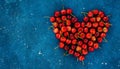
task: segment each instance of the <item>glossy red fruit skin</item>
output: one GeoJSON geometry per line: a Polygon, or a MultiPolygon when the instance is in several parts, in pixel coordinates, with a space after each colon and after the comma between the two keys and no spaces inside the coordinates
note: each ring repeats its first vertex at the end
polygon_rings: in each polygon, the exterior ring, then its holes
{"type": "Polygon", "coordinates": [[[80,45],[80,47],[83,43],[83,41],[78,41],[78,45],[80,45]]]}
{"type": "Polygon", "coordinates": [[[53,31],[55,34],[59,32],[59,29],[58,28],[54,28],[53,31]]]}
{"type": "Polygon", "coordinates": [[[71,15],[67,15],[67,19],[70,19],[71,21],[72,16],[71,15]]]}
{"type": "Polygon", "coordinates": [[[91,33],[87,33],[86,36],[86,38],[90,39],[92,36],[92,34],[91,33]]]}
{"type": "Polygon", "coordinates": [[[70,26],[71,25],[71,21],[70,20],[66,20],[66,25],[70,26]]]}
{"type": "Polygon", "coordinates": [[[68,31],[67,30],[67,29],[64,25],[62,28],[61,26],[61,31],[64,32],[68,31]]]}
{"type": "Polygon", "coordinates": [[[93,53],[94,49],[93,47],[89,47],[88,49],[91,53],[92,51],[93,53]]]}
{"type": "Polygon", "coordinates": [[[103,30],[104,33],[107,33],[108,32],[108,28],[106,27],[104,27],[103,30]]]}
{"type": "Polygon", "coordinates": [[[102,20],[100,23],[99,21],[99,26],[103,27],[104,26],[104,22],[102,20]]]}
{"type": "Polygon", "coordinates": [[[79,28],[80,26],[80,22],[77,22],[74,24],[75,28],[79,28]]]}
{"type": "Polygon", "coordinates": [[[76,28],[72,28],[71,31],[73,33],[75,33],[77,31],[76,28]]]}
{"type": "Polygon", "coordinates": [[[91,28],[92,25],[91,22],[87,22],[86,26],[89,28],[91,28]]]}
{"type": "Polygon", "coordinates": [[[107,37],[106,36],[106,33],[101,33],[100,37],[101,36],[103,38],[107,37]]]}
{"type": "Polygon", "coordinates": [[[66,30],[70,32],[71,30],[71,26],[67,26],[66,28],[68,29],[66,30]]]}
{"type": "Polygon", "coordinates": [[[75,50],[76,46],[74,45],[72,45],[71,48],[73,50],[75,50]]]}
{"type": "Polygon", "coordinates": [[[93,9],[93,14],[97,15],[99,11],[96,9],[94,11],[93,9]]]}
{"type": "Polygon", "coordinates": [[[102,27],[98,27],[97,30],[98,32],[102,32],[103,31],[102,27]]]}
{"type": "Polygon", "coordinates": [[[83,49],[87,49],[87,45],[85,44],[83,44],[82,47],[83,49]]]}
{"type": "Polygon", "coordinates": [[[81,55],[81,57],[80,55],[78,59],[81,61],[85,60],[85,57],[81,55]]]}
{"type": "Polygon", "coordinates": [[[63,21],[67,20],[67,17],[66,16],[62,16],[61,18],[63,21]]]}
{"type": "Polygon", "coordinates": [[[64,48],[67,52],[69,50],[69,46],[64,46],[64,48]]]}
{"type": "Polygon", "coordinates": [[[95,34],[96,32],[97,31],[93,28],[91,28],[90,31],[91,34],[95,34]]]}
{"type": "Polygon", "coordinates": [[[88,12],[88,17],[93,17],[93,12],[91,11],[88,12]]]}
{"type": "Polygon", "coordinates": [[[98,22],[97,24],[96,22],[92,24],[92,27],[97,28],[98,26],[98,22]]]}
{"type": "Polygon", "coordinates": [[[67,11],[63,9],[62,11],[61,9],[61,14],[64,15],[68,12],[67,11]]]}
{"type": "Polygon", "coordinates": [[[88,28],[86,26],[84,29],[85,34],[86,33],[88,33],[88,28]]]}
{"type": "Polygon", "coordinates": [[[101,17],[97,16],[99,17],[96,17],[96,21],[99,22],[101,21],[101,17]]]}
{"type": "Polygon", "coordinates": [[[58,27],[58,23],[56,22],[52,23],[52,24],[54,28],[58,27]]]}
{"type": "Polygon", "coordinates": [[[72,18],[72,23],[74,23],[78,21],[79,20],[75,17],[72,18]]]}
{"type": "Polygon", "coordinates": [[[104,16],[104,12],[100,11],[99,10],[98,17],[99,15],[102,19],[104,16]]]}
{"type": "Polygon", "coordinates": [[[105,23],[105,25],[108,29],[110,27],[110,23],[106,22],[108,23],[105,23]]]}
{"type": "Polygon", "coordinates": [[[108,21],[108,17],[106,16],[107,17],[103,17],[103,21],[107,22],[108,21]]]}
{"type": "Polygon", "coordinates": [[[72,14],[72,9],[67,9],[67,14],[72,14]]]}
{"type": "Polygon", "coordinates": [[[70,38],[71,40],[75,39],[74,35],[72,34],[70,34],[70,38]]]}
{"type": "Polygon", "coordinates": [[[96,41],[96,37],[94,36],[92,36],[91,39],[94,43],[96,41]]]}
{"type": "Polygon", "coordinates": [[[66,38],[65,37],[61,37],[60,40],[62,42],[66,42],[66,38]]]}
{"type": "Polygon", "coordinates": [[[68,37],[69,33],[68,32],[64,32],[64,37],[68,37]]]}
{"type": "Polygon", "coordinates": [[[57,39],[60,39],[61,35],[60,37],[60,34],[57,33],[56,36],[57,39]]]}
{"type": "Polygon", "coordinates": [[[88,41],[89,40],[85,38],[84,40],[83,38],[84,43],[87,43],[88,41]]]}
{"type": "Polygon", "coordinates": [[[83,48],[82,53],[83,55],[87,55],[88,53],[88,51],[84,49],[83,48]]]}
{"type": "Polygon", "coordinates": [[[75,53],[74,52],[74,50],[70,49],[69,49],[68,53],[71,54],[75,53]]]}
{"type": "Polygon", "coordinates": [[[92,46],[93,45],[93,41],[89,41],[88,44],[88,46],[92,46]]]}
{"type": "Polygon", "coordinates": [[[50,17],[50,22],[53,22],[51,23],[55,22],[55,17],[50,17]]]}
{"type": "Polygon", "coordinates": [[[96,21],[95,17],[91,17],[93,18],[90,18],[90,22],[95,22],[96,21]]]}
{"type": "Polygon", "coordinates": [[[85,22],[82,22],[81,24],[81,28],[82,26],[84,29],[85,25],[85,22]]]}
{"type": "Polygon", "coordinates": [[[83,20],[86,22],[88,22],[89,18],[90,17],[85,16],[83,20]]]}
{"type": "Polygon", "coordinates": [[[95,37],[99,37],[100,33],[98,32],[96,32],[95,35],[95,37]]]}
{"type": "Polygon", "coordinates": [[[83,33],[80,33],[80,37],[81,39],[85,38],[85,33],[81,32],[83,33]]]}
{"type": "Polygon", "coordinates": [[[57,17],[56,20],[56,22],[60,23],[61,22],[61,18],[59,17],[57,17]]]}
{"type": "Polygon", "coordinates": [[[74,56],[76,57],[80,56],[80,53],[76,52],[74,52],[74,56]]]}
{"type": "Polygon", "coordinates": [[[94,47],[93,45],[94,49],[98,49],[99,48],[99,44],[98,43],[94,43],[94,47]]]}
{"type": "Polygon", "coordinates": [[[72,41],[72,44],[76,44],[77,42],[76,38],[75,40],[74,38],[72,41]]]}
{"type": "Polygon", "coordinates": [[[78,33],[79,33],[83,32],[83,28],[81,27],[78,28],[78,33]]]}
{"type": "Polygon", "coordinates": [[[66,42],[66,44],[71,44],[71,40],[69,39],[67,39],[66,42]]]}
{"type": "Polygon", "coordinates": [[[64,48],[64,43],[62,42],[60,42],[59,45],[60,48],[64,48]]]}
{"type": "Polygon", "coordinates": [[[59,17],[60,16],[60,12],[58,11],[57,10],[54,14],[55,17],[59,17]]]}
{"type": "Polygon", "coordinates": [[[98,37],[97,40],[100,44],[102,42],[102,38],[100,37],[98,37]]]}

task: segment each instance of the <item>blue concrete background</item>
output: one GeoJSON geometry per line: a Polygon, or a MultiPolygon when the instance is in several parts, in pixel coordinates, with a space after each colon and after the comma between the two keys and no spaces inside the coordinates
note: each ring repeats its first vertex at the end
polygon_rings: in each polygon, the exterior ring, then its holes
{"type": "Polygon", "coordinates": [[[65,1],[57,0],[0,0],[0,69],[120,69],[120,0],[63,0],[65,1]],[[78,61],[72,56],[63,56],[64,50],[58,49],[53,49],[58,45],[58,41],[55,37],[54,33],[52,31],[47,29],[51,26],[51,24],[48,19],[42,18],[45,16],[52,16],[55,10],[61,10],[62,8],[62,4],[64,4],[65,8],[72,8],[73,10],[73,14],[78,17],[81,22],[83,17],[83,16],[80,12],[84,11],[88,12],[87,11],[98,8],[100,10],[101,10],[105,11],[106,15],[111,15],[110,20],[112,26],[107,34],[108,43],[104,42],[100,44],[101,48],[92,53],[91,53],[86,56],[85,65],[82,65],[82,63],[78,61]]]}

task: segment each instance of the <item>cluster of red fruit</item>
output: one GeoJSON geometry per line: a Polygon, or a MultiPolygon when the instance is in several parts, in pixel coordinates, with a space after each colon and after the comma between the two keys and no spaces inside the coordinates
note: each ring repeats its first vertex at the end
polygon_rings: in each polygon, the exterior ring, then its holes
{"type": "Polygon", "coordinates": [[[59,41],[59,47],[65,49],[69,54],[73,54],[76,57],[81,61],[83,61],[85,59],[85,55],[89,54],[87,53],[89,52],[93,52],[94,50],[99,48],[99,43],[101,43],[104,37],[105,39],[106,35],[107,31],[108,33],[108,29],[110,26],[110,24],[108,20],[108,16],[105,16],[104,12],[100,11],[96,9],[88,12],[84,18],[83,17],[83,22],[79,22],[77,18],[76,17],[72,15],[72,9],[64,9],[60,11],[56,11],[54,14],[54,16],[50,17],[50,21],[52,22],[53,28],[53,32],[54,32],[57,39],[59,39],[60,43],[59,41]]]}

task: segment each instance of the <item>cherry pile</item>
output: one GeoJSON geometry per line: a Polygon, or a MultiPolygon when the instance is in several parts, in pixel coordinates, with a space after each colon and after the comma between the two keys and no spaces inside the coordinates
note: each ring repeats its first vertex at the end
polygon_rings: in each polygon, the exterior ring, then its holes
{"type": "Polygon", "coordinates": [[[53,32],[54,32],[57,39],[59,39],[60,43],[59,41],[59,47],[67,51],[69,55],[70,54],[71,54],[78,58],[81,62],[82,61],[84,60],[86,55],[90,52],[93,52],[94,50],[99,48],[99,43],[101,43],[106,36],[107,31],[108,33],[108,28],[109,28],[111,24],[109,22],[108,16],[105,15],[103,11],[100,11],[96,9],[94,10],[92,10],[87,13],[83,13],[87,15],[84,17],[82,22],[79,22],[77,18],[78,17],[75,17],[72,13],[72,9],[64,9],[60,11],[55,11],[54,16],[50,17],[50,21],[52,22],[53,28],[53,32]]]}

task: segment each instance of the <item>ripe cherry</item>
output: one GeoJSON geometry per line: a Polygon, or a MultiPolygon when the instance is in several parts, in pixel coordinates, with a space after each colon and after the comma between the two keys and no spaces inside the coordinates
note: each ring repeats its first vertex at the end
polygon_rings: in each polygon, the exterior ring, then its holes
{"type": "Polygon", "coordinates": [[[74,54],[75,58],[76,57],[80,56],[80,53],[76,52],[74,54]]]}
{"type": "Polygon", "coordinates": [[[91,34],[95,34],[96,32],[97,31],[93,28],[91,28],[90,31],[91,34]]]}
{"type": "Polygon", "coordinates": [[[71,31],[73,33],[75,33],[77,31],[76,28],[72,28],[71,31]]]}
{"type": "Polygon", "coordinates": [[[88,28],[86,26],[84,29],[85,34],[86,33],[88,33],[88,28]]]}
{"type": "Polygon", "coordinates": [[[67,52],[69,50],[69,46],[65,45],[67,46],[64,46],[64,48],[67,52]]]}
{"type": "Polygon", "coordinates": [[[86,15],[83,20],[86,22],[88,22],[89,19],[86,15]]]}
{"type": "Polygon", "coordinates": [[[94,36],[92,36],[91,39],[92,41],[96,41],[96,37],[94,36]]]}
{"type": "Polygon", "coordinates": [[[70,20],[66,20],[66,25],[71,25],[71,21],[70,20]]]}
{"type": "Polygon", "coordinates": [[[72,14],[72,9],[67,9],[67,14],[72,14]]]}
{"type": "Polygon", "coordinates": [[[75,50],[76,46],[74,45],[72,45],[71,48],[73,50],[75,50]]]}
{"type": "Polygon", "coordinates": [[[91,25],[95,28],[99,27],[98,26],[98,23],[96,22],[91,25]]]}
{"type": "Polygon", "coordinates": [[[61,26],[61,31],[64,32],[68,31],[67,30],[67,29],[64,25],[62,28],[61,26]]]}
{"type": "Polygon", "coordinates": [[[52,23],[54,28],[58,27],[58,23],[57,22],[53,22],[55,23],[52,23]]]}
{"type": "Polygon", "coordinates": [[[72,41],[72,44],[76,44],[77,42],[76,38],[75,40],[74,38],[72,41]]]}
{"type": "Polygon", "coordinates": [[[81,39],[85,38],[85,33],[80,33],[80,38],[83,38],[81,39]]]}
{"type": "Polygon", "coordinates": [[[81,27],[85,27],[85,22],[82,22],[81,25],[81,27]]]}
{"type": "Polygon", "coordinates": [[[96,21],[98,22],[101,21],[101,17],[97,16],[99,17],[96,17],[96,21]]]}
{"type": "Polygon", "coordinates": [[[92,46],[93,45],[93,41],[89,41],[88,44],[88,46],[92,46]]]}
{"type": "Polygon", "coordinates": [[[93,14],[97,15],[99,11],[96,9],[94,11],[93,9],[93,14]]]}
{"type": "Polygon", "coordinates": [[[106,16],[107,17],[103,17],[103,21],[107,22],[108,21],[108,17],[106,16]]]}
{"type": "Polygon", "coordinates": [[[68,53],[71,54],[75,53],[73,52],[75,51],[71,49],[70,48],[68,53]]]}
{"type": "Polygon", "coordinates": [[[68,12],[67,11],[63,9],[62,11],[61,9],[61,14],[64,15],[68,12]]]}
{"type": "Polygon", "coordinates": [[[83,43],[83,41],[78,41],[78,45],[80,45],[80,47],[83,43]]]}
{"type": "Polygon", "coordinates": [[[77,22],[74,24],[75,28],[79,28],[80,26],[80,22],[77,22]]]}
{"type": "Polygon", "coordinates": [[[102,42],[102,38],[100,37],[98,37],[97,40],[100,44],[102,42]]]}
{"type": "Polygon", "coordinates": [[[106,36],[106,34],[105,33],[101,33],[101,35],[99,35],[103,38],[107,37],[106,36]]]}
{"type": "Polygon", "coordinates": [[[82,61],[86,58],[83,56],[79,56],[78,60],[79,59],[81,61],[82,61]]]}
{"type": "Polygon", "coordinates": [[[60,42],[59,45],[60,48],[63,48],[64,47],[64,43],[62,42],[60,42]]]}
{"type": "Polygon", "coordinates": [[[64,36],[66,37],[70,34],[68,32],[64,32],[64,36]]]}
{"type": "Polygon", "coordinates": [[[91,53],[92,51],[93,53],[94,49],[93,47],[89,47],[88,49],[91,53]]]}
{"type": "Polygon", "coordinates": [[[110,23],[106,22],[108,23],[105,23],[105,25],[108,29],[110,27],[110,23]]]}
{"type": "Polygon", "coordinates": [[[86,26],[89,28],[92,26],[91,22],[87,22],[86,26]]]}
{"type": "Polygon", "coordinates": [[[72,18],[72,23],[78,22],[76,21],[79,20],[75,17],[72,18]]]}
{"type": "Polygon", "coordinates": [[[79,52],[83,49],[79,46],[77,46],[76,49],[77,52],[79,52]]]}
{"type": "Polygon", "coordinates": [[[98,32],[102,32],[103,31],[102,27],[98,27],[97,30],[98,32]]]}
{"type": "Polygon", "coordinates": [[[66,38],[65,37],[61,37],[60,40],[62,42],[66,42],[66,38]]]}
{"type": "Polygon", "coordinates": [[[62,16],[61,18],[63,21],[67,20],[67,17],[66,16],[62,16]]]}
{"type": "Polygon", "coordinates": [[[60,12],[58,11],[57,10],[54,14],[55,17],[59,17],[60,16],[60,12]]]}
{"type": "Polygon", "coordinates": [[[78,30],[79,33],[83,32],[83,28],[81,27],[79,27],[78,30]]]}
{"type": "Polygon", "coordinates": [[[87,45],[85,44],[83,44],[82,47],[83,49],[87,49],[87,45]]]}
{"type": "Polygon", "coordinates": [[[103,32],[107,33],[108,32],[108,28],[104,27],[103,30],[103,32]]]}
{"type": "Polygon", "coordinates": [[[82,53],[83,55],[87,55],[88,53],[88,51],[84,49],[83,48],[82,53]]]}
{"type": "Polygon", "coordinates": [[[55,34],[59,32],[59,29],[58,28],[54,28],[53,31],[55,34]]]}
{"type": "Polygon", "coordinates": [[[90,10],[88,13],[88,17],[93,17],[93,14],[90,10]]]}
{"type": "Polygon", "coordinates": [[[50,17],[50,21],[52,22],[55,22],[55,17],[50,17]]]}
{"type": "Polygon", "coordinates": [[[85,38],[84,40],[83,38],[84,43],[87,43],[88,41],[89,40],[85,38]]]}
{"type": "Polygon", "coordinates": [[[66,44],[71,44],[71,40],[69,39],[67,39],[66,42],[66,44]]]}
{"type": "Polygon", "coordinates": [[[96,21],[95,17],[94,17],[90,18],[91,23],[92,22],[95,22],[96,21]]]}
{"type": "Polygon", "coordinates": [[[86,36],[86,38],[90,39],[92,36],[92,34],[91,33],[87,33],[86,36]]]}
{"type": "Polygon", "coordinates": [[[56,36],[57,39],[60,39],[61,35],[60,37],[60,34],[57,33],[56,36]]]}
{"type": "Polygon", "coordinates": [[[94,47],[93,45],[94,49],[98,49],[99,48],[99,44],[98,43],[94,43],[94,47]]]}
{"type": "Polygon", "coordinates": [[[67,31],[71,31],[71,26],[67,26],[67,31]]]}

